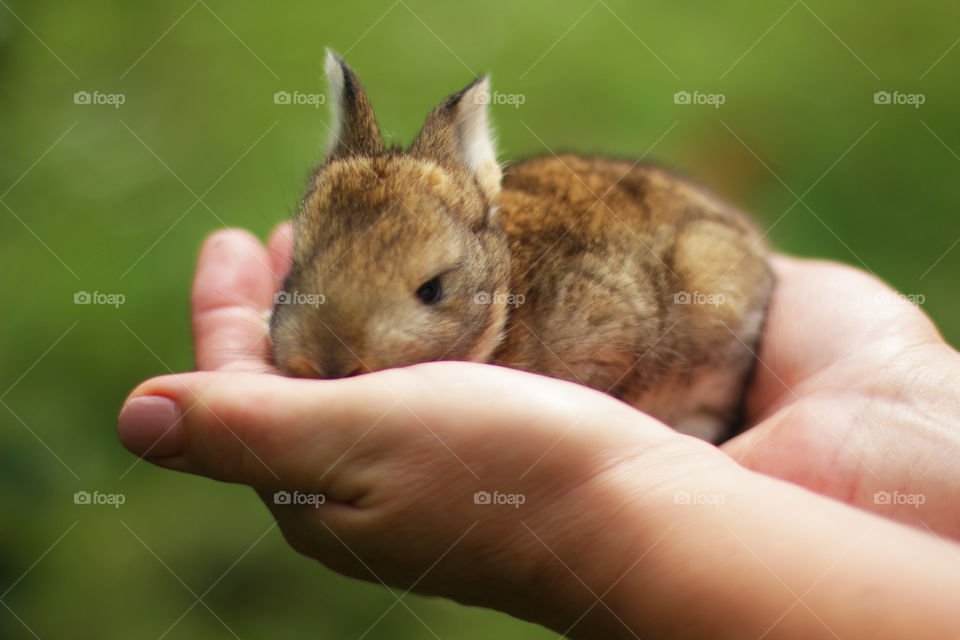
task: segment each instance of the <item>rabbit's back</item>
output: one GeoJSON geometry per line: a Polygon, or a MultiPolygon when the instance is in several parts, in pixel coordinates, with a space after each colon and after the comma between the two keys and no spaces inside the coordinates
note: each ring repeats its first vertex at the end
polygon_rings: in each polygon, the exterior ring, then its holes
{"type": "Polygon", "coordinates": [[[511,255],[511,304],[505,338],[492,359],[506,365],[578,381],[621,398],[683,430],[698,431],[733,422],[754,357],[773,280],[760,234],[746,217],[694,185],[659,167],[617,160],[568,155],[535,158],[510,167],[505,173],[498,216],[509,240],[511,255]]]}

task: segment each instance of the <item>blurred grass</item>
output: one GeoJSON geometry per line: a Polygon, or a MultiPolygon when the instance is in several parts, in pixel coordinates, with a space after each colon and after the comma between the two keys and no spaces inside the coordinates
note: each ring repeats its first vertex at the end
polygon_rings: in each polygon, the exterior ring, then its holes
{"type": "MultiPolygon", "coordinates": [[[[195,254],[205,234],[225,225],[247,227],[262,237],[291,213],[324,140],[326,108],[273,104],[275,91],[321,92],[323,46],[343,52],[365,83],[390,141],[408,143],[432,105],[482,72],[492,72],[496,91],[524,94],[524,105],[493,108],[504,159],[562,149],[650,157],[691,174],[756,216],[782,251],[841,260],[872,271],[906,293],[918,296],[949,342],[960,344],[960,318],[954,283],[960,259],[957,207],[960,197],[959,46],[960,4],[943,2],[905,5],[887,0],[863,7],[823,2],[632,3],[624,1],[488,2],[482,6],[420,1],[365,3],[87,2],[5,0],[0,12],[0,306],[3,310],[0,394],[0,592],[8,609],[0,610],[0,638],[32,637],[21,621],[42,638],[72,637],[78,630],[97,638],[160,637],[214,582],[202,605],[196,605],[168,631],[166,638],[211,638],[242,637],[360,637],[395,599],[383,588],[338,577],[291,552],[251,491],[139,465],[117,444],[113,421],[124,395],[143,377],[191,368],[188,290],[195,254]],[[125,493],[121,509],[73,505],[75,490],[125,493]],[[673,104],[676,90],[724,93],[727,101],[718,109],[673,104]],[[124,294],[120,308],[72,304],[77,290],[124,294]],[[925,94],[922,107],[873,104],[877,90],[925,94]],[[124,93],[122,107],[73,104],[74,92],[124,93]]],[[[553,634],[498,614],[412,595],[406,601],[440,638],[547,638],[553,634]]],[[[433,635],[400,605],[371,629],[366,638],[424,638],[433,635]]]]}

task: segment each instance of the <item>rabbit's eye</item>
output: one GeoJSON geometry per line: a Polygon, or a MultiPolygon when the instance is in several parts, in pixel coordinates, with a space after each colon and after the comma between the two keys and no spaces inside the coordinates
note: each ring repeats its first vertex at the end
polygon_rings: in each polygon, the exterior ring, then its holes
{"type": "Polygon", "coordinates": [[[435,304],[441,300],[443,296],[443,291],[439,275],[425,282],[417,289],[416,294],[419,299],[425,304],[430,305],[435,304]]]}

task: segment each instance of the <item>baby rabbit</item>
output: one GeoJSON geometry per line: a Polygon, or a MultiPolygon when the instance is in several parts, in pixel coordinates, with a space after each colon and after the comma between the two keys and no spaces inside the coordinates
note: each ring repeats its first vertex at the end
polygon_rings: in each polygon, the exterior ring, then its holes
{"type": "Polygon", "coordinates": [[[281,372],[293,376],[334,378],[432,360],[466,360],[498,364],[582,383],[609,393],[681,430],[711,440],[722,438],[735,425],[774,284],[761,237],[746,216],[679,177],[659,167],[613,159],[572,155],[535,157],[500,170],[487,120],[489,82],[485,76],[442,101],[430,114],[409,150],[385,147],[367,95],[352,69],[330,50],[326,62],[334,111],[333,135],[326,156],[311,179],[295,222],[293,261],[270,321],[274,362],[281,372]]]}

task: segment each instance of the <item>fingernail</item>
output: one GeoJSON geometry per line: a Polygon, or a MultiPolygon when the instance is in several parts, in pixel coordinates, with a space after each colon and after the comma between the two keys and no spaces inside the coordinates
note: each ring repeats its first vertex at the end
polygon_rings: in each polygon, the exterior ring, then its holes
{"type": "Polygon", "coordinates": [[[184,444],[182,418],[180,410],[176,402],[169,398],[160,396],[141,396],[131,400],[123,407],[118,420],[118,431],[120,440],[127,449],[138,455],[149,458],[162,458],[183,454],[184,444]]]}

